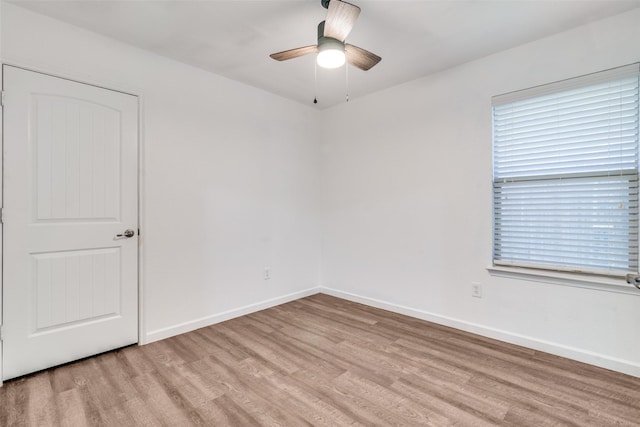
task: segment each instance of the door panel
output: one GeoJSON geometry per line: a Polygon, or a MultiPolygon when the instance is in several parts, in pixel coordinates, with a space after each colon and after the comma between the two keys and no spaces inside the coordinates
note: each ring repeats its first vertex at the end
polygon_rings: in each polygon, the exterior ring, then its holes
{"type": "Polygon", "coordinates": [[[115,248],[104,249],[32,254],[32,276],[31,291],[35,298],[33,314],[34,333],[44,332],[69,325],[112,316],[118,316],[121,312],[121,296],[118,282],[120,274],[120,248],[115,248]]]}
{"type": "Polygon", "coordinates": [[[64,220],[109,219],[115,221],[119,220],[120,181],[119,170],[120,148],[118,131],[120,127],[120,112],[104,106],[75,99],[37,94],[33,96],[33,116],[38,118],[34,125],[36,135],[34,159],[36,164],[33,170],[35,186],[35,220],[64,220]]]}
{"type": "Polygon", "coordinates": [[[3,87],[5,92],[4,123],[4,191],[3,350],[3,378],[8,379],[31,372],[137,342],[138,293],[137,274],[137,235],[127,238],[116,235],[138,227],[137,197],[137,97],[9,66],[3,67],[3,87]]]}

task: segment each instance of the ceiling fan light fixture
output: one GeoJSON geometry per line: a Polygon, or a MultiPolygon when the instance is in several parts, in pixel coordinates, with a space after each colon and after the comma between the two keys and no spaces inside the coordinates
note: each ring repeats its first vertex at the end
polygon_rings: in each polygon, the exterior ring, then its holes
{"type": "Polygon", "coordinates": [[[318,47],[317,64],[321,67],[331,69],[340,67],[345,64],[346,61],[345,48],[343,43],[335,39],[327,38],[323,38],[319,40],[318,47]]]}

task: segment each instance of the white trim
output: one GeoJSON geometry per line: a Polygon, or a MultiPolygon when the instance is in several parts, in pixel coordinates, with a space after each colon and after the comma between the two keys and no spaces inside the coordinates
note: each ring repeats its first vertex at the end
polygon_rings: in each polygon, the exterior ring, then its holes
{"type": "MultiPolygon", "coordinates": [[[[0,154],[0,207],[4,207],[4,196],[3,192],[4,188],[3,180],[4,174],[4,108],[2,106],[0,116],[0,150],[2,151],[0,154]]],[[[3,324],[3,309],[4,305],[3,298],[3,280],[4,240],[4,225],[3,222],[0,226],[0,329],[3,324]]],[[[0,340],[0,387],[3,386],[3,348],[4,343],[0,340]]],[[[0,90],[4,91],[4,65],[0,60],[0,90]]]]}
{"type": "Polygon", "coordinates": [[[292,293],[236,308],[219,313],[203,317],[167,327],[148,332],[144,339],[145,343],[149,343],[167,338],[188,332],[252,313],[309,296],[322,292],[320,287],[314,287],[305,290],[292,293]]]}
{"type": "Polygon", "coordinates": [[[45,63],[39,63],[32,61],[24,60],[9,57],[11,58],[2,58],[2,65],[6,65],[59,78],[93,86],[113,91],[121,92],[141,98],[143,91],[142,87],[135,87],[106,79],[102,79],[98,80],[94,77],[88,74],[79,73],[74,70],[62,68],[45,63]]]}
{"type": "Polygon", "coordinates": [[[145,155],[144,122],[144,101],[142,95],[137,95],[138,99],[138,197],[138,288],[138,345],[146,344],[145,337],[146,325],[145,295],[144,265],[145,267],[144,249],[145,219],[145,164],[146,159],[145,155]]]}
{"type": "Polygon", "coordinates": [[[546,95],[550,94],[605,82],[630,77],[637,76],[640,71],[640,63],[633,63],[627,65],[583,75],[533,87],[519,90],[491,97],[493,107],[513,102],[546,95]]]}
{"type": "Polygon", "coordinates": [[[486,268],[490,275],[515,279],[546,283],[583,288],[606,292],[610,292],[626,294],[636,296],[640,296],[640,290],[631,285],[626,283],[625,279],[584,274],[575,274],[556,271],[504,266],[490,266],[486,268]]]}
{"type": "Polygon", "coordinates": [[[470,322],[417,309],[362,296],[329,288],[323,287],[319,291],[328,295],[386,310],[424,320],[487,337],[564,357],[596,366],[621,372],[636,377],[640,377],[640,363],[625,360],[553,342],[542,340],[527,336],[470,322]]]}

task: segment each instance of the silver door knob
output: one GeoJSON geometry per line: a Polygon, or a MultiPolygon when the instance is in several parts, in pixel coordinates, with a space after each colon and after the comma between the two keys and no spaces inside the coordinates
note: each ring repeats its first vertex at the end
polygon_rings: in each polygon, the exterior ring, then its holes
{"type": "Polygon", "coordinates": [[[133,237],[135,234],[134,230],[130,229],[126,229],[123,234],[117,234],[116,237],[118,238],[122,237],[129,238],[133,237]]]}

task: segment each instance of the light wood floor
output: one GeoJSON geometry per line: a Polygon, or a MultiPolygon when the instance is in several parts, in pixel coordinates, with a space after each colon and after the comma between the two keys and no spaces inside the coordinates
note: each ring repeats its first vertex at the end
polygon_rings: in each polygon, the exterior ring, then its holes
{"type": "Polygon", "coordinates": [[[568,425],[587,426],[640,425],[640,379],[327,296],[320,294],[145,346],[133,346],[11,381],[0,389],[0,426],[87,426],[110,425],[114,426],[163,425],[173,426],[318,425],[401,425],[467,426],[500,425],[527,426],[568,425]]]}

